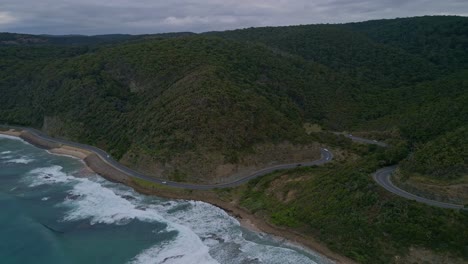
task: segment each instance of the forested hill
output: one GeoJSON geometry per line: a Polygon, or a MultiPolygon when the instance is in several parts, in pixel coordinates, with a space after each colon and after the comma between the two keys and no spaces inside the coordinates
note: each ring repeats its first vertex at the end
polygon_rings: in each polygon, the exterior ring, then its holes
{"type": "Polygon", "coordinates": [[[103,48],[90,53],[55,55],[59,50],[50,50],[50,59],[38,54],[34,60],[30,56],[44,52],[44,48],[12,47],[3,49],[6,73],[1,80],[2,90],[7,95],[0,98],[3,109],[0,113],[2,121],[40,127],[47,123],[49,128],[53,126],[43,120],[60,120],[60,132],[65,135],[95,144],[102,144],[119,158],[128,150],[130,141],[137,148],[143,148],[156,157],[164,158],[168,155],[201,147],[211,150],[236,151],[248,148],[256,143],[290,140],[299,140],[302,135],[302,123],[308,120],[312,122],[324,122],[342,128],[351,125],[357,113],[349,109],[345,112],[342,107],[356,105],[347,90],[361,87],[355,81],[338,75],[324,66],[307,62],[300,58],[279,55],[260,45],[238,43],[211,37],[196,36],[175,39],[146,41],[103,48]],[[344,97],[337,100],[329,94],[336,94],[344,97]],[[112,138],[107,135],[112,130],[112,138]]]}
{"type": "Polygon", "coordinates": [[[435,16],[385,20],[379,20],[338,25],[309,25],[277,27],[253,28],[220,32],[210,32],[205,34],[215,35],[225,38],[243,41],[259,42],[275,49],[294,54],[325,65],[342,73],[349,74],[356,78],[374,83],[384,87],[396,86],[413,83],[446,73],[448,69],[453,70],[466,67],[468,62],[467,54],[468,46],[468,19],[464,17],[439,17],[435,16]]]}
{"type": "MultiPolygon", "coordinates": [[[[130,164],[147,163],[170,163],[186,157],[204,157],[193,162],[203,164],[235,162],[246,153],[255,152],[253,147],[262,144],[289,142],[305,144],[310,141],[304,128],[305,123],[318,124],[329,130],[398,130],[410,143],[424,143],[456,129],[466,121],[466,61],[467,17],[424,17],[417,18],[374,21],[340,25],[316,25],[258,28],[201,34],[181,33],[134,36],[127,35],[85,36],[40,36],[4,33],[0,35],[3,44],[0,48],[0,122],[33,126],[53,134],[99,146],[130,164]]],[[[210,175],[205,171],[183,171],[188,174],[210,175]]]]}
{"type": "Polygon", "coordinates": [[[371,174],[381,167],[398,163],[402,176],[437,182],[462,182],[467,179],[468,70],[467,61],[468,17],[419,17],[335,25],[313,25],[257,28],[200,34],[176,33],[134,36],[128,35],[86,36],[42,36],[8,33],[0,33],[0,123],[35,127],[55,137],[62,137],[102,148],[125,165],[144,173],[174,181],[209,183],[229,180],[275,164],[308,161],[318,158],[320,146],[330,148],[336,156],[332,163],[315,168],[303,167],[258,178],[236,189],[216,190],[217,194],[276,224],[318,239],[332,250],[363,263],[389,263],[402,257],[402,263],[424,262],[417,257],[432,258],[432,263],[465,263],[450,261],[467,256],[466,213],[431,207],[392,195],[373,182],[371,174]],[[388,141],[388,148],[353,143],[347,138],[335,135],[334,131],[346,131],[388,141]]]}
{"type": "Polygon", "coordinates": [[[349,75],[356,79],[383,87],[393,87],[429,79],[436,74],[437,70],[433,64],[423,58],[416,56],[401,49],[377,43],[364,35],[335,25],[306,25],[302,26],[255,28],[222,32],[213,32],[208,34],[236,40],[262,43],[272,48],[272,50],[286,52],[290,54],[298,55],[307,60],[323,64],[340,73],[349,75]]]}
{"type": "Polygon", "coordinates": [[[440,17],[434,16],[425,16],[425,17],[379,20],[346,24],[342,27],[361,32],[376,42],[400,48],[412,54],[416,54],[441,67],[445,67],[451,69],[455,69],[468,66],[468,55],[466,51],[468,48],[468,20],[466,17],[448,16],[440,17]]]}
{"type": "Polygon", "coordinates": [[[155,34],[139,35],[119,34],[97,35],[93,36],[77,35],[41,35],[19,34],[3,32],[0,32],[0,46],[16,46],[20,45],[33,46],[45,46],[49,45],[64,46],[71,46],[69,45],[81,46],[85,45],[90,46],[109,44],[114,44],[144,39],[158,39],[171,38],[183,36],[194,35],[194,33],[189,32],[167,33],[155,34]]]}

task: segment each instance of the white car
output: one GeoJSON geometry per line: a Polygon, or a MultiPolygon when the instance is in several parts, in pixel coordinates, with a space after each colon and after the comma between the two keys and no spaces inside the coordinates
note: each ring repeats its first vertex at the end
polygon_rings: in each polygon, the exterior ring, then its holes
{"type": "Polygon", "coordinates": [[[165,181],[163,181],[162,184],[167,184],[167,182],[165,181]]]}

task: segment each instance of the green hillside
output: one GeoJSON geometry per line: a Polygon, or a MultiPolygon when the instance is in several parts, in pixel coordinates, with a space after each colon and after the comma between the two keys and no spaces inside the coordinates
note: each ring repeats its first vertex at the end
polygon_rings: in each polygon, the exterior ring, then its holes
{"type": "Polygon", "coordinates": [[[224,190],[241,206],[254,213],[258,212],[271,222],[317,238],[336,251],[363,263],[386,263],[396,256],[408,256],[410,247],[428,249],[434,254],[467,257],[466,214],[417,204],[389,194],[374,183],[369,175],[380,167],[400,163],[403,172],[429,178],[457,178],[466,174],[466,125],[468,121],[467,17],[423,17],[334,25],[314,25],[258,28],[201,34],[183,33],[132,36],[126,35],[88,36],[39,36],[5,33],[0,34],[0,122],[39,128],[53,136],[66,138],[100,147],[126,165],[142,172],[172,180],[205,183],[223,180],[229,167],[267,166],[273,162],[287,162],[289,157],[302,151],[317,156],[319,144],[332,148],[336,161],[328,166],[272,174],[235,190],[224,190]],[[386,150],[373,146],[353,144],[347,138],[334,136],[333,131],[359,131],[386,141],[392,146],[386,150]]]}
{"type": "Polygon", "coordinates": [[[376,42],[400,48],[412,54],[420,55],[422,57],[443,68],[455,69],[468,66],[468,56],[466,52],[468,48],[468,21],[466,17],[450,16],[425,16],[421,17],[383,20],[378,20],[355,23],[345,24],[344,27],[364,34],[376,42]]]}
{"type": "MultiPolygon", "coordinates": [[[[97,49],[83,54],[67,54],[62,56],[17,60],[18,68],[3,78],[2,90],[10,96],[2,97],[0,119],[4,122],[42,127],[50,133],[99,146],[109,151],[118,158],[125,156],[137,163],[140,156],[157,161],[169,161],[177,155],[189,152],[202,153],[217,152],[227,161],[234,160],[244,152],[249,153],[255,144],[289,142],[302,143],[307,141],[302,127],[304,122],[332,124],[336,129],[351,125],[354,119],[353,98],[348,96],[347,87],[358,87],[357,82],[337,74],[323,66],[308,62],[300,58],[280,55],[261,45],[238,43],[217,38],[196,36],[176,39],[146,41],[97,49]],[[337,101],[329,97],[331,93],[342,94],[343,98],[337,101]]],[[[36,52],[42,52],[45,48],[30,49],[17,47],[4,49],[8,56],[17,57],[17,52],[30,52],[35,56],[36,52]]],[[[55,48],[50,50],[51,55],[56,52],[55,48]]]]}
{"type": "Polygon", "coordinates": [[[412,156],[405,161],[403,168],[409,173],[417,173],[444,180],[448,180],[455,179],[468,174],[468,166],[467,162],[468,158],[468,130],[466,126],[458,129],[452,132],[449,132],[425,144],[418,147],[412,156]]]}
{"type": "MultiPolygon", "coordinates": [[[[135,35],[133,41],[100,46],[79,45],[81,38],[119,40],[128,39],[120,35],[86,37],[74,36],[37,36],[42,39],[75,44],[57,46],[45,45],[7,45],[2,48],[0,86],[2,90],[0,119],[3,123],[22,124],[42,128],[50,133],[89,143],[103,148],[130,164],[141,162],[165,163],[190,152],[193,156],[216,152],[218,163],[236,161],[258,144],[289,142],[300,145],[310,142],[303,128],[303,123],[316,123],[329,130],[375,129],[379,130],[398,129],[410,143],[425,142],[455,129],[466,122],[466,73],[461,66],[452,71],[455,64],[445,68],[433,62],[426,56],[398,43],[403,41],[377,41],[371,33],[355,33],[369,23],[381,25],[386,21],[373,21],[362,24],[336,25],[316,25],[250,29],[209,33],[199,36],[186,33],[162,35],[153,39],[135,35]]],[[[451,25],[467,19],[447,17],[433,17],[435,25],[451,25]]],[[[450,30],[444,35],[448,38],[462,39],[460,30],[450,30]]],[[[3,34],[4,38],[23,39],[25,35],[3,34]]],[[[426,37],[425,44],[428,48],[438,46],[426,37]]],[[[414,25],[403,20],[405,28],[414,25]]],[[[413,23],[420,24],[421,18],[415,18],[413,23]]],[[[209,156],[205,163],[214,162],[209,156]]],[[[457,53],[463,50],[457,45],[457,53]]]]}
{"type": "Polygon", "coordinates": [[[381,44],[374,41],[363,34],[334,25],[305,25],[299,26],[257,28],[220,32],[207,33],[230,39],[262,43],[270,47],[275,51],[288,53],[300,56],[307,60],[323,64],[340,73],[349,75],[368,84],[383,87],[393,87],[410,84],[423,80],[432,79],[437,72],[436,66],[423,58],[407,52],[400,48],[381,44]]]}

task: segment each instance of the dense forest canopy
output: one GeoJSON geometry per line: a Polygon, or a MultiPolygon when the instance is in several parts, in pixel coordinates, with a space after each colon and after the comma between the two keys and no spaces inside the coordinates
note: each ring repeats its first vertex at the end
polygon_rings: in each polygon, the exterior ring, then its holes
{"type": "Polygon", "coordinates": [[[124,154],[129,145],[139,149],[143,148],[156,158],[170,158],[171,153],[200,148],[222,149],[226,152],[239,151],[259,142],[300,141],[303,134],[303,122],[317,123],[331,130],[380,129],[399,128],[404,136],[412,142],[424,142],[456,129],[466,122],[467,76],[467,19],[462,17],[421,17],[408,19],[381,20],[339,25],[313,25],[257,28],[200,34],[180,33],[135,36],[129,35],[77,36],[41,36],[7,33],[1,33],[0,87],[2,91],[0,119],[2,123],[22,124],[48,129],[64,136],[99,145],[109,150],[118,157],[124,154]]]}
{"type": "Polygon", "coordinates": [[[215,162],[235,164],[240,158],[255,153],[257,145],[288,143],[300,146],[318,142],[350,153],[350,160],[337,162],[328,167],[289,171],[285,177],[308,179],[290,182],[281,187],[274,184],[278,173],[249,183],[239,201],[251,211],[262,210],[278,225],[299,226],[339,252],[364,263],[386,262],[413,246],[421,246],[441,252],[451,252],[459,256],[466,255],[466,215],[417,204],[390,196],[373,183],[369,175],[379,167],[399,163],[404,173],[439,179],[457,179],[468,175],[467,137],[468,111],[468,17],[436,16],[372,21],[334,25],[311,25],[253,28],[223,32],[154,34],[147,35],[57,36],[0,33],[0,123],[30,126],[41,129],[55,137],[62,137],[100,147],[131,167],[139,163],[168,165],[180,175],[198,173],[193,169],[184,171],[174,165],[190,161],[206,167],[215,162]],[[331,133],[335,131],[358,131],[380,136],[379,140],[389,139],[390,147],[384,150],[375,146],[353,145],[350,140],[331,133]],[[265,193],[272,183],[285,194],[294,191],[296,199],[284,203],[265,193]],[[404,214],[406,226],[400,223],[400,214],[404,214]],[[307,131],[317,127],[319,132],[307,131]],[[427,229],[436,231],[428,235],[427,229]]]}

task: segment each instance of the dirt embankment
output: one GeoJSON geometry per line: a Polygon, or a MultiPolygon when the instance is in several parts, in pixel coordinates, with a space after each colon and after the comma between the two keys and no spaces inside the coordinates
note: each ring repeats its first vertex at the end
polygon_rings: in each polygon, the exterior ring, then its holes
{"type": "Polygon", "coordinates": [[[127,185],[131,182],[131,178],[125,173],[117,169],[102,159],[94,153],[88,155],[84,160],[88,167],[98,174],[111,181],[122,183],[127,185]]]}
{"type": "Polygon", "coordinates": [[[43,139],[38,137],[31,133],[26,131],[22,131],[19,137],[33,145],[34,145],[38,147],[50,150],[50,149],[59,148],[62,146],[60,143],[58,143],[46,140],[43,139]]]}
{"type": "Polygon", "coordinates": [[[252,152],[240,154],[234,158],[228,158],[223,154],[214,150],[202,150],[190,151],[175,156],[164,163],[155,161],[153,157],[145,155],[142,151],[137,151],[129,150],[122,158],[121,162],[126,165],[148,175],[175,181],[189,182],[203,184],[211,184],[224,183],[238,180],[259,170],[264,168],[281,164],[306,162],[319,159],[321,155],[320,150],[320,145],[316,143],[305,145],[296,145],[289,142],[284,142],[279,144],[260,144],[253,147],[252,152]]]}
{"type": "Polygon", "coordinates": [[[468,204],[468,180],[468,176],[464,176],[464,180],[460,180],[460,182],[448,183],[432,183],[423,177],[419,176],[410,177],[407,179],[403,179],[403,177],[397,173],[393,179],[395,184],[402,189],[419,196],[438,201],[459,204],[468,204]]]}

